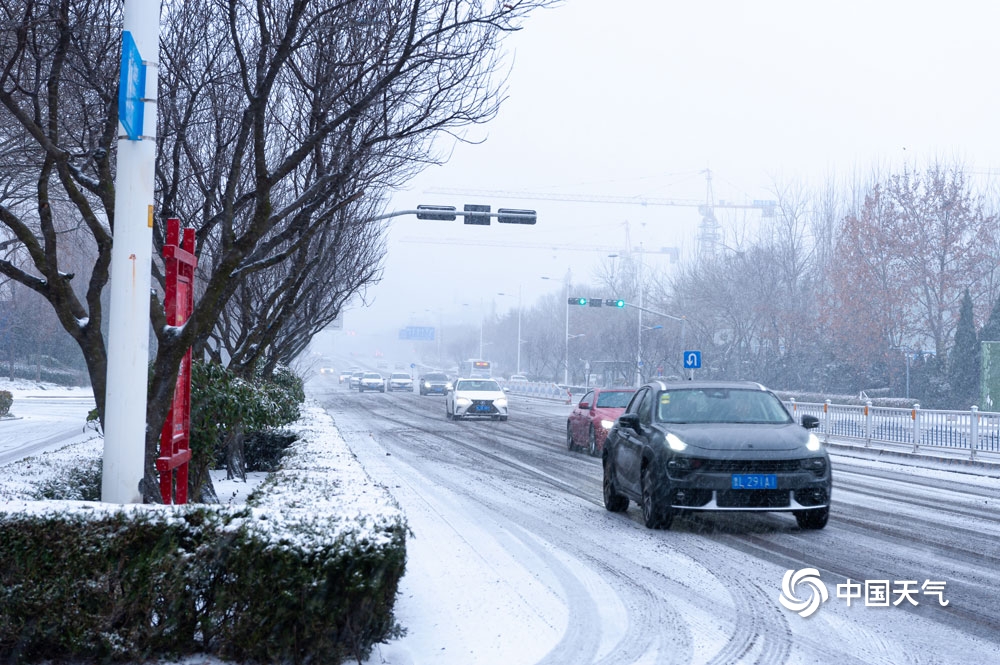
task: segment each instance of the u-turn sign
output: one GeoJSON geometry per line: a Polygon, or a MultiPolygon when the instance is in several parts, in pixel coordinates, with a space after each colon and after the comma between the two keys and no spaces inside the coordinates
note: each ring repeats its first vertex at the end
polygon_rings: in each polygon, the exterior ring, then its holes
{"type": "Polygon", "coordinates": [[[685,369],[697,369],[701,367],[701,351],[688,350],[683,352],[683,365],[685,369]]]}

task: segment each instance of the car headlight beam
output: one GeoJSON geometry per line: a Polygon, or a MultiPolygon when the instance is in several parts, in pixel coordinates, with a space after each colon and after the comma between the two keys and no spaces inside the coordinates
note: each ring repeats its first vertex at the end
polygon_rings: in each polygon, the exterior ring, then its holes
{"type": "Polygon", "coordinates": [[[606,430],[610,430],[613,426],[615,421],[611,420],[604,419],[600,421],[600,423],[602,428],[606,430]]]}
{"type": "Polygon", "coordinates": [[[807,450],[812,451],[819,451],[821,447],[821,443],[818,437],[813,433],[809,433],[806,445],[807,450]]]}
{"type": "Polygon", "coordinates": [[[687,449],[687,444],[673,433],[667,433],[666,437],[666,441],[671,450],[678,451],[683,451],[687,449]]]}

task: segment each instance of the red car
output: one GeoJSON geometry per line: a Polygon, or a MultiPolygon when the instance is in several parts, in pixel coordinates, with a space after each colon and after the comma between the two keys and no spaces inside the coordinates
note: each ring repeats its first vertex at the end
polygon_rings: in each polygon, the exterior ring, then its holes
{"type": "Polygon", "coordinates": [[[596,388],[587,392],[570,414],[567,424],[567,447],[571,452],[585,446],[590,456],[600,456],[608,433],[615,421],[624,411],[635,391],[631,388],[596,388]]]}

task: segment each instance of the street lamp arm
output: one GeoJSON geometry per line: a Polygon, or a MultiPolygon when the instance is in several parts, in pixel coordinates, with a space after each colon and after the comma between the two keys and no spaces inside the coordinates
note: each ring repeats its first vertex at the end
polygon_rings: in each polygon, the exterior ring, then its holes
{"type": "Polygon", "coordinates": [[[679,321],[685,321],[687,317],[679,317],[660,312],[639,306],[632,303],[626,302],[626,306],[637,309],[643,312],[679,321]]]}
{"type": "Polygon", "coordinates": [[[414,209],[410,210],[399,210],[375,216],[367,219],[370,221],[378,221],[395,217],[410,215],[414,215],[425,212],[414,209]]]}

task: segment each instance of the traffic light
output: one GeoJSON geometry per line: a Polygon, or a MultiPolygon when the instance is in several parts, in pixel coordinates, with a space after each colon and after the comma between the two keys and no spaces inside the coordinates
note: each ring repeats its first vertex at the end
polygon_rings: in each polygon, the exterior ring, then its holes
{"type": "Polygon", "coordinates": [[[623,299],[605,299],[605,305],[611,307],[624,308],[627,302],[623,299]]]}
{"type": "Polygon", "coordinates": [[[570,297],[568,300],[568,304],[575,305],[586,306],[588,303],[588,299],[580,297],[570,297]]]}
{"type": "Polygon", "coordinates": [[[479,225],[490,225],[490,205],[464,204],[464,224],[479,225]]]}
{"type": "Polygon", "coordinates": [[[456,210],[455,206],[423,205],[417,205],[417,219],[430,220],[453,221],[456,219],[456,210]]]}
{"type": "Polygon", "coordinates": [[[588,303],[590,307],[601,307],[603,304],[603,300],[599,298],[591,298],[593,299],[589,299],[589,303],[588,303]]]}
{"type": "Polygon", "coordinates": [[[533,225],[536,224],[536,210],[508,209],[498,209],[498,223],[527,224],[533,225]]]}

